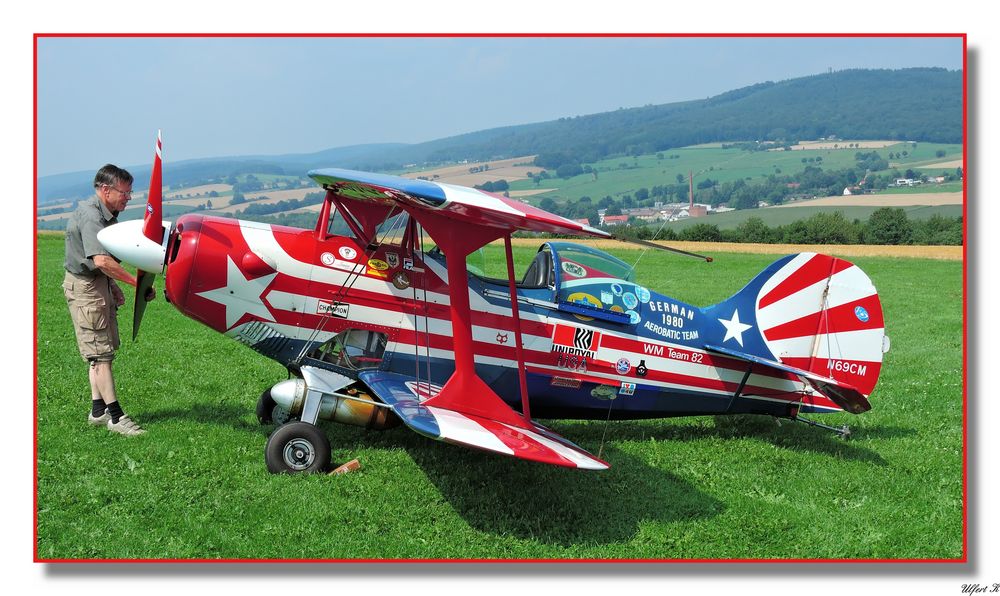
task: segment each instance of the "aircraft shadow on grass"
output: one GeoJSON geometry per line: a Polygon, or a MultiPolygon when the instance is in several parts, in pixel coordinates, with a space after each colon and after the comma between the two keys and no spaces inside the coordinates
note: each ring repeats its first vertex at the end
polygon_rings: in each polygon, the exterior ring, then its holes
{"type": "MultiPolygon", "coordinates": [[[[725,511],[726,505],[670,471],[653,466],[614,446],[619,441],[690,441],[712,438],[761,440],[784,449],[868,462],[881,467],[889,464],[876,452],[817,429],[784,425],[779,427],[767,417],[719,417],[711,424],[669,426],[641,421],[616,421],[610,425],[601,457],[612,465],[607,472],[589,472],[525,462],[462,449],[394,429],[386,431],[370,431],[333,424],[323,424],[335,453],[350,453],[355,449],[401,448],[405,450],[439,492],[465,521],[480,531],[565,547],[626,542],[634,538],[643,522],[687,522],[713,517],[725,511]]],[[[233,403],[153,410],[143,416],[151,424],[177,419],[230,427],[239,431],[268,436],[274,427],[258,425],[243,405],[233,403]]],[[[557,430],[586,446],[600,445],[605,432],[604,424],[560,421],[557,430]]],[[[912,428],[859,429],[856,438],[889,438],[914,434],[912,428]]]]}

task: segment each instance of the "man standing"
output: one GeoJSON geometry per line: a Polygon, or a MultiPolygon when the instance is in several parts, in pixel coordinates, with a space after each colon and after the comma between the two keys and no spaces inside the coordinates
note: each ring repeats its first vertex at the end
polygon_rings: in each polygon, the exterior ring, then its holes
{"type": "MultiPolygon", "coordinates": [[[[81,203],[70,219],[65,238],[65,275],[63,287],[72,319],[81,356],[89,363],[89,379],[92,395],[92,410],[88,417],[90,423],[127,436],[139,435],[146,431],[124,413],[117,399],[111,364],[120,344],[116,311],[124,302],[124,296],[114,279],[136,286],[136,277],[127,272],[98,242],[97,233],[105,227],[117,223],[117,216],[131,199],[133,176],[125,170],[109,164],[99,170],[94,179],[95,197],[87,203],[81,203]]],[[[155,291],[151,287],[144,297],[148,302],[155,297],[155,291]]]]}

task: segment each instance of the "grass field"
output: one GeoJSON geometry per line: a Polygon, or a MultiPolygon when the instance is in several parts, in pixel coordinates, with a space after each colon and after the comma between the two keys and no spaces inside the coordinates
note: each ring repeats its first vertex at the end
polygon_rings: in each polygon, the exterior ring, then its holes
{"type": "MultiPolygon", "coordinates": [[[[61,290],[62,237],[48,233],[38,237],[37,400],[38,556],[43,559],[118,558],[409,558],[958,558],[962,556],[962,267],[960,262],[891,258],[856,258],[879,287],[892,346],[869,413],[827,415],[822,422],[853,425],[854,436],[846,441],[806,426],[746,416],[611,423],[602,455],[613,467],[601,473],[579,472],[490,455],[430,441],[402,428],[379,432],[326,424],[335,463],[358,457],[363,469],[345,476],[271,476],[263,465],[263,448],[271,428],[257,426],[252,410],[259,391],[286,377],[282,368],[182,316],[160,298],[148,309],[138,343],[126,340],[115,364],[119,393],[126,410],[150,430],[146,436],[128,439],[86,425],[89,397],[85,364],[79,359],[61,290]]],[[[648,253],[641,260],[639,282],[698,305],[728,297],[775,257],[716,253],[714,263],[648,253]]],[[[606,428],[603,422],[550,421],[553,429],[596,453],[606,428]]],[[[131,337],[130,308],[120,316],[123,338],[131,337]]],[[[518,247],[517,259],[525,264],[535,249],[518,247]]],[[[613,251],[631,264],[638,251],[613,251]]]]}

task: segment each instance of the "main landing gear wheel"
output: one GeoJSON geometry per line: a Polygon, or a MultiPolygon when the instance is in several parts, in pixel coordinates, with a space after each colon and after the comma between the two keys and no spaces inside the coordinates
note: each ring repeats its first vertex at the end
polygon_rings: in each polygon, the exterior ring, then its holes
{"type": "Polygon", "coordinates": [[[271,395],[270,389],[266,389],[260,396],[257,402],[255,412],[259,424],[264,425],[272,424],[281,425],[292,419],[288,411],[277,405],[271,395]]]}
{"type": "Polygon", "coordinates": [[[329,441],[321,429],[312,424],[296,421],[280,426],[269,436],[265,449],[265,462],[270,473],[310,473],[321,472],[328,468],[331,460],[331,449],[329,441]]]}

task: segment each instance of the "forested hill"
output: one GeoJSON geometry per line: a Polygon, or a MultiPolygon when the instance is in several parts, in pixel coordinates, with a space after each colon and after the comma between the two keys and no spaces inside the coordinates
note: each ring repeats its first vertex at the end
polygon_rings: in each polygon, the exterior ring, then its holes
{"type": "Polygon", "coordinates": [[[581,163],[617,154],[641,154],[700,143],[745,140],[797,141],[837,135],[841,139],[892,139],[952,143],[962,143],[962,72],[935,68],[917,68],[899,70],[847,70],[777,82],[767,82],[735,90],[708,99],[633,108],[542,123],[488,130],[405,147],[383,155],[383,160],[407,162],[473,160],[553,152],[572,152],[581,163]]]}
{"type": "MultiPolygon", "coordinates": [[[[300,176],[313,167],[342,167],[381,171],[400,169],[406,164],[434,164],[446,162],[479,161],[538,154],[537,165],[554,168],[565,162],[582,164],[617,155],[639,155],[708,142],[775,141],[789,144],[833,135],[841,139],[891,139],[947,143],[962,143],[962,72],[935,68],[917,68],[898,70],[848,70],[776,82],[764,82],[706,99],[625,109],[546,122],[497,128],[412,145],[386,144],[339,147],[311,154],[243,156],[173,163],[163,171],[165,185],[190,185],[206,180],[221,179],[247,172],[300,176]]],[[[38,201],[89,195],[93,171],[85,171],[39,178],[38,201]]],[[[148,177],[149,165],[130,169],[137,179],[136,188],[141,190],[148,177]]],[[[616,85],[611,80],[594,84],[616,85]]],[[[667,72],[649,76],[670,76],[667,72]]]]}

